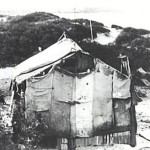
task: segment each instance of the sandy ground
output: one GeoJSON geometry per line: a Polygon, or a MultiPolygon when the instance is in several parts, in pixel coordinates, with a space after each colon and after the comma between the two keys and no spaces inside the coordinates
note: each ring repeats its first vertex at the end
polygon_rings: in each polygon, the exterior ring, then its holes
{"type": "Polygon", "coordinates": [[[119,29],[118,30],[114,28],[108,28],[110,31],[111,32],[107,34],[105,33],[99,33],[97,34],[97,38],[94,39],[94,41],[95,41],[103,45],[104,45],[114,42],[118,36],[121,32],[123,30],[119,29]]]}
{"type": "Polygon", "coordinates": [[[0,68],[0,79],[4,79],[4,80],[8,78],[8,79],[12,78],[14,69],[13,67],[9,67],[5,68],[0,68]]]}

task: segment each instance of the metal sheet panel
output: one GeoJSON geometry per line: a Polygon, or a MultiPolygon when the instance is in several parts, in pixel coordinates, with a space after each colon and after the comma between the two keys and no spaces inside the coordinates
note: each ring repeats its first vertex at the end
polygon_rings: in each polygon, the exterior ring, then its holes
{"type": "Polygon", "coordinates": [[[77,102],[76,107],[76,112],[75,110],[76,116],[76,136],[83,137],[87,137],[91,136],[93,128],[93,123],[92,125],[93,120],[92,111],[93,91],[93,73],[90,74],[82,78],[76,78],[76,83],[75,81],[76,86],[74,87],[76,87],[75,91],[76,95],[75,100],[77,102]]]}
{"type": "Polygon", "coordinates": [[[93,96],[94,94],[93,105],[93,120],[94,132],[97,132],[97,135],[100,131],[105,130],[111,128],[112,123],[113,119],[112,101],[112,71],[110,67],[109,69],[109,66],[103,63],[99,62],[97,62],[96,68],[94,74],[94,91],[93,96]]]}
{"type": "Polygon", "coordinates": [[[70,125],[71,127],[70,120],[70,102],[72,101],[73,87],[73,77],[63,74],[55,70],[54,73],[52,89],[52,102],[50,110],[50,125],[51,135],[52,135],[60,137],[69,137],[70,135],[70,125]]]}

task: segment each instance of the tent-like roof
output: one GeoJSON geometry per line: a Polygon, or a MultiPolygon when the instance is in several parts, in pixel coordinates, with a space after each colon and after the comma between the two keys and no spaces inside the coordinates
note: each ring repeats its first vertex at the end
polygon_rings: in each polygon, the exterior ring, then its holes
{"type": "MultiPolygon", "coordinates": [[[[76,43],[72,40],[68,38],[64,37],[64,38],[60,40],[54,44],[43,51],[33,56],[21,63],[15,67],[13,75],[13,79],[15,79],[17,83],[20,83],[25,80],[40,73],[46,69],[51,67],[51,66],[55,67],[55,65],[59,64],[62,60],[62,59],[70,57],[76,52],[78,51],[82,51],[82,53],[86,53],[79,47],[77,43],[76,43]]],[[[123,75],[127,78],[129,77],[124,74],[123,75]]],[[[119,71],[113,68],[115,70],[119,72],[119,71]]],[[[120,73],[122,74],[121,71],[120,73]]]]}
{"type": "Polygon", "coordinates": [[[75,42],[68,38],[64,37],[64,38],[54,44],[43,51],[26,60],[15,67],[15,69],[13,77],[16,78],[16,77],[21,75],[24,74],[31,72],[48,65],[53,65],[51,64],[55,63],[72,52],[80,51],[82,50],[75,42]]]}

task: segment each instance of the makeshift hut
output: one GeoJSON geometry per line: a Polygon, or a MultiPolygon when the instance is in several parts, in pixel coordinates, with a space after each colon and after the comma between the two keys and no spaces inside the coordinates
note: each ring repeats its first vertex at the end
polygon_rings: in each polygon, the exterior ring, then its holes
{"type": "Polygon", "coordinates": [[[13,87],[12,101],[18,93],[23,96],[25,107],[25,117],[31,120],[36,117],[37,112],[41,114],[43,122],[47,123],[48,130],[47,134],[51,137],[63,138],[67,138],[70,142],[69,146],[71,147],[86,146],[93,144],[99,145],[103,144],[124,143],[135,146],[136,122],[135,113],[131,89],[131,77],[121,73],[121,72],[106,64],[99,59],[90,55],[89,53],[83,51],[75,42],[68,38],[63,38],[45,50],[28,59],[15,67],[13,87]],[[25,86],[21,86],[23,82],[25,86]]]}

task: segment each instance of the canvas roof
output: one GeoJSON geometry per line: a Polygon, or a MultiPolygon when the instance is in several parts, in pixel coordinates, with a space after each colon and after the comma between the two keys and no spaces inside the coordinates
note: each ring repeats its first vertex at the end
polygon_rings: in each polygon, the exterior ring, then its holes
{"type": "MultiPolygon", "coordinates": [[[[88,54],[90,53],[85,52],[79,47],[77,43],[76,43],[72,40],[68,38],[64,37],[64,38],[60,40],[54,44],[43,51],[33,56],[21,63],[15,67],[13,75],[13,79],[15,79],[18,84],[19,84],[25,80],[38,74],[44,71],[44,70],[53,66],[53,67],[60,63],[62,59],[65,59],[72,56],[75,52],[80,51],[82,51],[82,53],[88,54]]],[[[118,72],[119,72],[127,78],[129,78],[129,77],[112,67],[111,66],[109,67],[118,72]]]]}
{"type": "MultiPolygon", "coordinates": [[[[40,72],[41,70],[41,68],[46,66],[48,67],[53,64],[55,63],[72,52],[81,51],[82,49],[72,40],[68,38],[64,37],[64,38],[54,44],[46,49],[44,51],[40,52],[32,57],[31,57],[18,65],[15,68],[13,78],[17,78],[16,77],[30,72],[39,69],[40,72]]],[[[37,70],[36,72],[38,72],[37,70]]]]}

